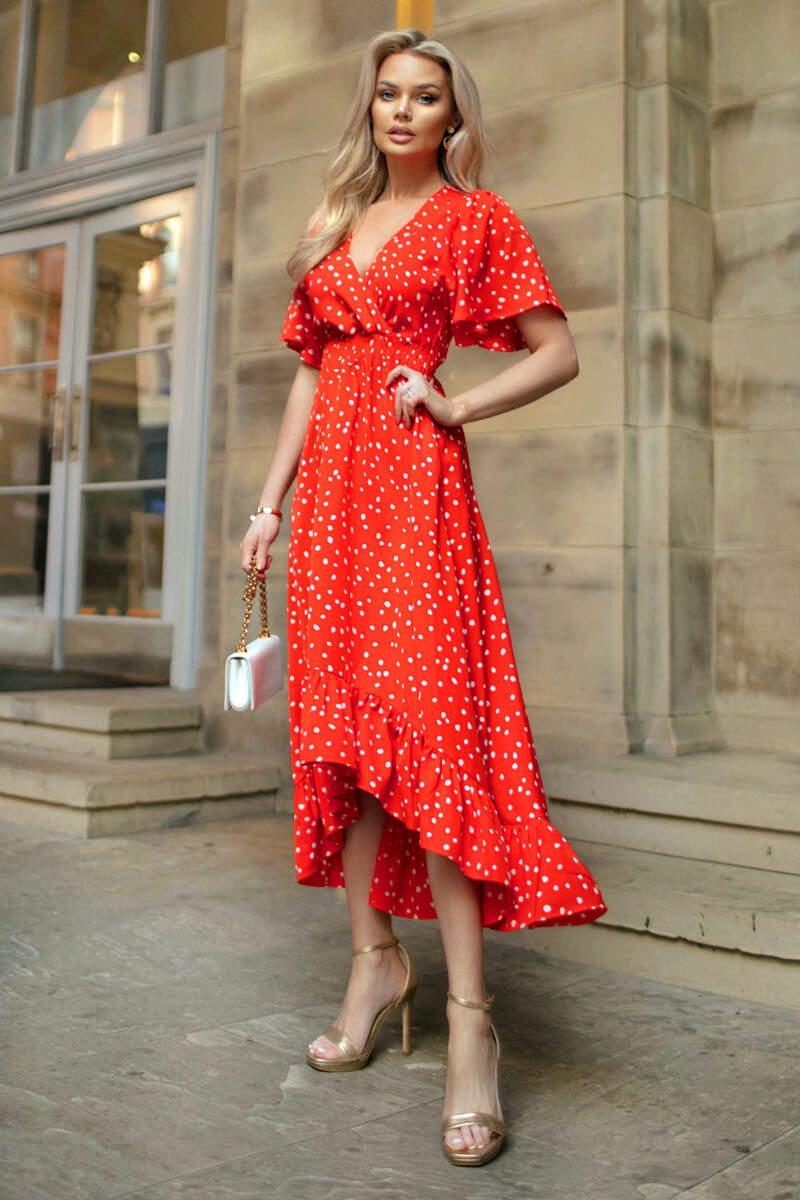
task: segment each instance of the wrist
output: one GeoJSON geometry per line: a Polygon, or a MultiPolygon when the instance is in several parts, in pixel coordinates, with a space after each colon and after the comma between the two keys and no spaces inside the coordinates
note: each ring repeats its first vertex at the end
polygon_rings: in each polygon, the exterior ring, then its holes
{"type": "Polygon", "coordinates": [[[466,394],[461,394],[453,398],[451,402],[452,408],[452,426],[461,425],[469,420],[469,406],[466,394]]]}

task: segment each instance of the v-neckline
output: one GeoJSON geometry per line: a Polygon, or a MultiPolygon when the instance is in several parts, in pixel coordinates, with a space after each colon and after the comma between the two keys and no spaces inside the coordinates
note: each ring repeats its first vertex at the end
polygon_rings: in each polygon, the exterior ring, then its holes
{"type": "Polygon", "coordinates": [[[342,245],[353,270],[359,279],[365,279],[369,274],[388,247],[394,242],[396,238],[415,222],[427,205],[444,190],[451,186],[444,182],[438,189],[427,197],[407,221],[396,230],[379,248],[367,268],[362,273],[358,269],[350,252],[350,246],[354,230],[348,233],[342,245]]]}

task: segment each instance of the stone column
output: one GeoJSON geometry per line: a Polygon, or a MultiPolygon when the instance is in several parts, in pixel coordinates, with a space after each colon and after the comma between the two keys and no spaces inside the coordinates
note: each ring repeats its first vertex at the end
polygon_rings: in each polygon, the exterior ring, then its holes
{"type": "Polygon", "coordinates": [[[626,169],[630,199],[625,253],[627,262],[626,421],[636,435],[626,443],[630,455],[626,475],[626,708],[631,749],[678,755],[723,745],[713,710],[713,453],[710,399],[712,264],[709,134],[709,24],[705,0],[628,0],[626,7],[626,169]]]}

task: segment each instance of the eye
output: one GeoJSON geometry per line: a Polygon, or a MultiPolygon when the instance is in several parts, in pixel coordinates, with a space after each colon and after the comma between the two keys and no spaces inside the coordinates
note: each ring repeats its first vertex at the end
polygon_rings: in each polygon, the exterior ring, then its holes
{"type": "Polygon", "coordinates": [[[384,89],[378,92],[378,98],[383,98],[388,95],[393,95],[394,93],[389,89],[384,89]]]}
{"type": "Polygon", "coordinates": [[[431,94],[427,93],[422,93],[419,98],[420,100],[427,99],[435,103],[436,97],[431,94]]]}

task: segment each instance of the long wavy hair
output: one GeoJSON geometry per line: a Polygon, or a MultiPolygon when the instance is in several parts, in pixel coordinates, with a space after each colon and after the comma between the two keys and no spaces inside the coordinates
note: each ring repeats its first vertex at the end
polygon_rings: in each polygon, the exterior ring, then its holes
{"type": "Polygon", "coordinates": [[[482,186],[481,174],[484,161],[489,153],[477,87],[466,65],[450,48],[416,28],[378,33],[366,46],[354,96],[344,129],[326,164],[323,180],[323,198],[312,214],[305,232],[296,248],[287,261],[287,272],[295,287],[310,270],[338,245],[356,224],[365,210],[383,191],[388,180],[388,171],[384,154],[375,146],[370,109],[380,66],[389,54],[406,51],[430,58],[441,65],[446,71],[455,109],[460,119],[446,149],[441,143],[437,152],[438,168],[444,182],[466,192],[482,186]]]}

